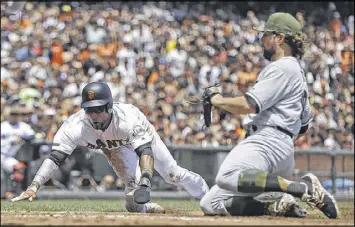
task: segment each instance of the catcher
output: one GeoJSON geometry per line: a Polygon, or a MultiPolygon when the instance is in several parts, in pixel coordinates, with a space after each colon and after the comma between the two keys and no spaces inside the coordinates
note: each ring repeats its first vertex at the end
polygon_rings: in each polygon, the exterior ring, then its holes
{"type": "Polygon", "coordinates": [[[211,122],[211,105],[234,114],[246,115],[243,120],[243,126],[247,131],[247,137],[230,152],[222,164],[216,177],[216,183],[200,202],[201,209],[207,215],[259,215],[270,214],[286,216],[305,217],[304,210],[300,209],[295,197],[299,198],[321,211],[329,218],[337,218],[339,214],[336,202],[332,196],[324,189],[316,176],[310,173],[302,177],[300,182],[286,179],[291,175],[295,165],[294,156],[294,141],[298,135],[306,132],[311,121],[312,117],[308,96],[307,86],[303,70],[298,61],[304,55],[304,39],[299,22],[292,15],[285,13],[275,13],[268,18],[265,28],[257,28],[258,31],[264,33],[261,40],[264,50],[264,57],[271,62],[258,74],[257,83],[244,96],[236,97],[223,97],[217,87],[210,87],[206,89],[203,98],[205,123],[207,127],[211,122]],[[273,206],[263,201],[264,192],[268,192],[276,201],[273,206]]]}
{"type": "Polygon", "coordinates": [[[152,213],[161,213],[165,210],[157,203],[148,203],[150,199],[151,183],[154,168],[169,183],[183,187],[192,197],[202,198],[209,189],[206,182],[200,175],[178,166],[153,126],[139,109],[130,104],[118,103],[113,103],[111,92],[107,84],[99,82],[94,82],[86,85],[82,92],[82,109],[68,118],[62,125],[54,137],[51,156],[45,159],[29,187],[19,196],[11,201],[16,201],[26,199],[33,200],[39,188],[49,179],[53,172],[57,170],[59,165],[70,155],[77,146],[83,146],[97,150],[102,150],[108,161],[125,185],[125,207],[129,212],[152,213]]]}

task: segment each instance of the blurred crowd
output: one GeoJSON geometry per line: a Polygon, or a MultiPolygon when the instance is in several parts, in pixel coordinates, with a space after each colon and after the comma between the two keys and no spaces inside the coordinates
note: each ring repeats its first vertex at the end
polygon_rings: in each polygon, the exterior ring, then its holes
{"type": "MultiPolygon", "coordinates": [[[[204,87],[218,83],[223,94],[231,96],[242,95],[252,86],[263,67],[268,63],[262,56],[260,36],[252,27],[265,23],[268,15],[278,10],[276,4],[246,3],[150,2],[146,3],[126,2],[107,2],[99,4],[79,2],[28,2],[22,12],[8,17],[1,16],[1,121],[5,121],[14,105],[22,108],[23,120],[31,125],[37,138],[51,141],[55,133],[65,119],[80,109],[82,87],[92,81],[103,81],[109,84],[115,101],[135,104],[153,124],[164,141],[169,144],[193,144],[205,146],[234,145],[244,137],[245,131],[241,126],[242,118],[214,109],[212,127],[204,129],[201,106],[187,104],[186,97],[201,95],[204,87]]],[[[313,7],[301,10],[289,3],[290,11],[302,25],[307,38],[308,49],[300,65],[305,69],[314,119],[308,133],[294,142],[299,148],[320,147],[354,149],[354,14],[344,2],[341,9],[339,4],[328,3],[313,7]]]]}

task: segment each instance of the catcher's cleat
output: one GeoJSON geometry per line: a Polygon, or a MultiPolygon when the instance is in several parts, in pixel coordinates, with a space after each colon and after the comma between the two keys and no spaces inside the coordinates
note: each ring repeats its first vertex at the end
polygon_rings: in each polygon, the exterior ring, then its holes
{"type": "Polygon", "coordinates": [[[165,213],[165,209],[163,207],[156,203],[148,203],[146,204],[145,204],[147,208],[146,214],[147,213],[163,213],[161,214],[165,213]]]}
{"type": "Polygon", "coordinates": [[[293,217],[297,217],[301,218],[306,217],[306,210],[300,207],[297,201],[292,195],[288,194],[285,193],[282,197],[276,200],[276,202],[270,203],[268,204],[268,208],[266,213],[273,216],[293,217]]]}
{"type": "Polygon", "coordinates": [[[315,175],[311,173],[307,173],[307,174],[300,178],[303,180],[310,183],[311,188],[308,188],[308,192],[303,195],[301,199],[303,201],[304,201],[311,206],[316,207],[320,210],[329,218],[335,219],[336,217],[337,219],[340,214],[336,202],[332,195],[325,190],[321,184],[319,180],[315,175]]]}

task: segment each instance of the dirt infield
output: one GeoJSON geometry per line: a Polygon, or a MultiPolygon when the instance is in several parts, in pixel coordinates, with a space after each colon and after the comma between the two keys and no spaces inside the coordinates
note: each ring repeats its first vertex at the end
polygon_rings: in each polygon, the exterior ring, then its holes
{"type": "MultiPolygon", "coordinates": [[[[87,200],[35,200],[34,202],[22,201],[16,203],[12,203],[8,201],[1,201],[1,225],[55,225],[59,226],[68,225],[80,225],[84,226],[91,225],[147,225],[156,226],[160,225],[164,226],[177,225],[181,226],[186,225],[210,225],[208,226],[239,225],[296,225],[294,226],[307,225],[311,226],[320,225],[354,225],[354,201],[342,202],[338,204],[340,209],[341,215],[340,219],[333,220],[326,218],[318,209],[311,209],[307,206],[303,207],[307,209],[307,218],[302,219],[266,216],[258,217],[220,217],[204,216],[199,207],[199,202],[195,200],[171,200],[163,199],[154,201],[166,208],[166,214],[148,214],[128,213],[124,207],[124,201],[120,200],[87,200]]],[[[302,203],[301,205],[307,205],[302,203]]]]}
{"type": "Polygon", "coordinates": [[[212,226],[231,225],[308,225],[312,226],[317,225],[354,225],[354,220],[347,220],[311,219],[307,218],[303,219],[271,217],[214,217],[202,216],[202,213],[198,212],[194,212],[188,213],[183,216],[178,216],[167,213],[168,214],[140,214],[109,212],[34,212],[1,212],[1,225],[155,225],[163,225],[167,226],[174,225],[208,225],[212,226]]]}

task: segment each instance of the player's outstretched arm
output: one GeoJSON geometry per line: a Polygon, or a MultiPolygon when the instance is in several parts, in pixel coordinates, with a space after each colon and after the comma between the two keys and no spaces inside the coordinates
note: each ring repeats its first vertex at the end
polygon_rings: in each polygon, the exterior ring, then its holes
{"type": "Polygon", "coordinates": [[[36,196],[36,194],[39,188],[50,179],[54,171],[58,169],[58,168],[64,161],[68,155],[62,152],[55,150],[54,150],[49,157],[45,159],[40,168],[37,172],[32,182],[28,188],[18,196],[10,200],[14,202],[27,199],[31,202],[36,196]]]}
{"type": "Polygon", "coordinates": [[[218,94],[211,98],[211,102],[213,106],[217,107],[234,114],[242,115],[251,113],[255,113],[255,110],[245,97],[246,96],[230,97],[223,97],[222,95],[218,94]]]}
{"type": "Polygon", "coordinates": [[[154,160],[152,151],[151,142],[142,145],[136,149],[135,150],[137,154],[140,158],[139,163],[142,175],[137,188],[134,192],[134,201],[139,204],[144,204],[150,201],[151,181],[153,175],[154,165],[154,160]]]}

